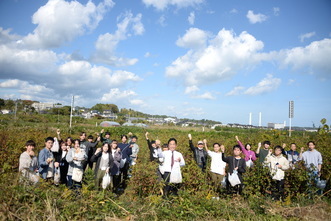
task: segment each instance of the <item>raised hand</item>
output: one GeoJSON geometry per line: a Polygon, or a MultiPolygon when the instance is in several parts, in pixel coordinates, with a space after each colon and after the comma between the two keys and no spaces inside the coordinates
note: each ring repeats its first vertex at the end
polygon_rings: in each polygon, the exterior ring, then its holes
{"type": "Polygon", "coordinates": [[[221,145],[220,148],[222,153],[224,153],[225,149],[224,145],[221,145]]]}
{"type": "Polygon", "coordinates": [[[238,136],[235,136],[235,138],[238,142],[239,140],[238,136]]]}
{"type": "Polygon", "coordinates": [[[192,140],[192,136],[193,135],[189,134],[188,135],[189,140],[192,140]]]}

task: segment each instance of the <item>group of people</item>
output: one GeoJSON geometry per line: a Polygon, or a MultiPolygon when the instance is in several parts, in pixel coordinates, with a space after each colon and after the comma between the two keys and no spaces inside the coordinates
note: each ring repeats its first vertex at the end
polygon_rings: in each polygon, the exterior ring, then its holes
{"type": "MultiPolygon", "coordinates": [[[[37,158],[33,150],[35,146],[34,141],[30,140],[25,143],[26,151],[21,154],[19,169],[23,177],[36,184],[40,178],[47,180],[51,179],[56,184],[65,184],[69,187],[75,189],[81,188],[84,172],[88,169],[94,169],[95,179],[95,188],[100,189],[105,175],[109,175],[112,181],[110,186],[114,192],[121,191],[126,188],[130,167],[135,166],[140,146],[136,143],[138,138],[130,133],[126,135],[122,135],[120,143],[110,138],[110,133],[102,130],[94,141],[91,134],[86,141],[86,133],[82,132],[79,139],[74,140],[69,136],[64,142],[60,137],[60,132],[58,129],[57,138],[49,137],[45,139],[45,147],[39,153],[37,158]],[[96,148],[99,142],[103,143],[101,148],[96,148]]],[[[208,159],[211,161],[209,174],[215,191],[219,192],[223,185],[229,190],[242,194],[243,188],[243,175],[249,167],[257,165],[268,167],[276,190],[272,196],[278,200],[284,198],[284,185],[285,171],[297,164],[300,160],[304,161],[306,167],[310,172],[312,179],[316,179],[320,176],[322,164],[322,156],[315,148],[315,144],[312,140],[307,143],[308,148],[306,152],[302,146],[300,154],[297,150],[297,144],[291,143],[290,150],[285,151],[286,145],[281,146],[277,145],[271,150],[269,141],[264,141],[262,146],[260,142],[256,151],[251,150],[251,144],[243,145],[236,135],[237,144],[232,147],[233,155],[225,156],[225,147],[219,143],[213,143],[213,150],[209,150],[206,139],[198,141],[196,147],[193,143],[191,134],[189,134],[189,147],[193,154],[193,158],[202,172],[206,172],[208,159]],[[244,158],[240,157],[243,153],[244,158]]],[[[156,161],[158,166],[156,173],[159,181],[163,181],[165,185],[162,191],[164,196],[171,194],[177,195],[182,179],[181,167],[185,166],[184,156],[176,150],[178,141],[174,138],[170,138],[167,143],[162,145],[160,140],[150,140],[148,131],[145,136],[149,150],[150,161],[156,161]]]]}
{"type": "Polygon", "coordinates": [[[94,141],[93,136],[89,135],[86,141],[86,133],[81,131],[79,139],[73,139],[69,136],[66,140],[62,140],[60,136],[60,130],[57,130],[57,137],[47,137],[45,140],[45,147],[39,153],[37,158],[34,152],[35,142],[32,140],[27,141],[25,145],[26,151],[21,154],[19,162],[19,169],[23,179],[36,184],[41,179],[53,182],[57,185],[64,184],[71,188],[76,190],[81,188],[84,172],[89,169],[94,170],[95,185],[96,189],[101,189],[103,178],[106,174],[111,178],[110,187],[115,192],[123,191],[127,184],[128,177],[128,172],[131,166],[135,165],[139,149],[137,142],[138,137],[129,133],[129,139],[127,135],[121,135],[121,142],[110,139],[110,133],[102,130],[94,141]],[[102,148],[97,148],[98,142],[102,143],[102,148]]]}

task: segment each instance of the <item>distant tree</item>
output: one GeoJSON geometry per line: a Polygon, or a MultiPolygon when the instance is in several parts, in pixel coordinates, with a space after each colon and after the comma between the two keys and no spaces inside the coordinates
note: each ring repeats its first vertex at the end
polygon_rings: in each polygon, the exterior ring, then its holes
{"type": "Polygon", "coordinates": [[[106,110],[110,110],[114,113],[119,113],[119,109],[118,109],[117,105],[113,104],[103,104],[99,103],[97,104],[92,107],[91,106],[91,110],[96,110],[100,112],[102,112],[106,110]]]}
{"type": "Polygon", "coordinates": [[[4,107],[5,105],[5,100],[0,98],[0,108],[4,107]]]}

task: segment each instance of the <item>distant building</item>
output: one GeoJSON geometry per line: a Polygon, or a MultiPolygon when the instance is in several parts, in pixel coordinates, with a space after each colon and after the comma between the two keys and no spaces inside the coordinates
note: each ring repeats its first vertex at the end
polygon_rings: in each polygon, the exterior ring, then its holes
{"type": "Polygon", "coordinates": [[[54,103],[40,103],[36,102],[31,105],[36,111],[38,111],[49,110],[53,108],[54,108],[54,103]]]}
{"type": "Polygon", "coordinates": [[[285,128],[285,124],[283,123],[268,123],[268,128],[279,129],[284,129],[285,128]]]}
{"type": "Polygon", "coordinates": [[[5,109],[0,111],[2,115],[3,114],[10,114],[12,112],[9,110],[5,109]]]}
{"type": "Polygon", "coordinates": [[[117,119],[117,115],[110,110],[104,110],[101,116],[105,118],[114,119],[112,120],[117,119]]]}

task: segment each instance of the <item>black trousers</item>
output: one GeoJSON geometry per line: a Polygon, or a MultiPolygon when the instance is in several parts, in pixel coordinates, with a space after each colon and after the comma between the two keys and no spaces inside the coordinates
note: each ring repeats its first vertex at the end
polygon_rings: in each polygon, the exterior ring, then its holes
{"type": "Polygon", "coordinates": [[[272,184],[273,188],[272,191],[272,195],[273,199],[277,200],[284,199],[284,192],[285,180],[283,179],[281,180],[273,180],[272,184]]]}
{"type": "Polygon", "coordinates": [[[166,196],[170,195],[168,194],[178,195],[178,190],[180,186],[180,184],[170,183],[170,178],[171,172],[164,172],[163,176],[164,182],[165,180],[164,195],[166,196]]]}

